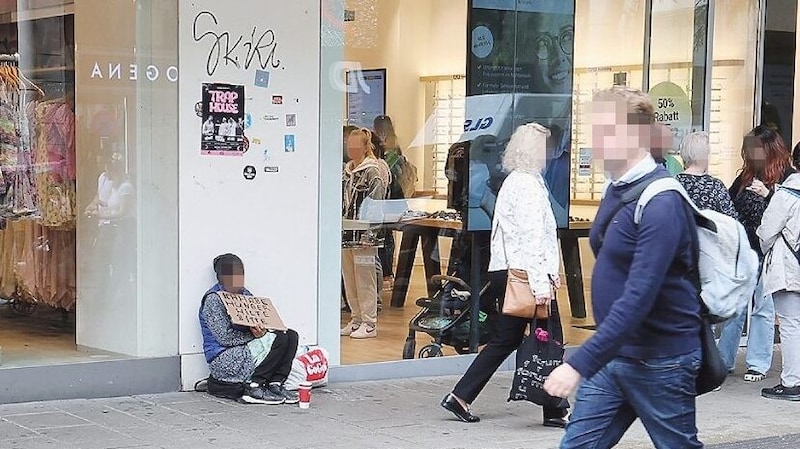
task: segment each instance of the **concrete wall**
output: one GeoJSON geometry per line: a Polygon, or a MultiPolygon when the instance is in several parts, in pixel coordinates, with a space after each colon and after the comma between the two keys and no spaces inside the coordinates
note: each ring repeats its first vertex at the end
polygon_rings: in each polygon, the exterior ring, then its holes
{"type": "MultiPolygon", "coordinates": [[[[215,0],[181,1],[179,19],[180,65],[182,73],[179,104],[180,128],[179,166],[180,192],[180,348],[183,366],[183,385],[187,388],[206,373],[197,314],[202,295],[215,281],[210,263],[216,255],[228,252],[237,253],[245,263],[247,287],[256,294],[270,297],[276,305],[285,323],[299,332],[302,344],[318,343],[319,203],[319,136],[320,10],[318,2],[246,1],[234,8],[215,0]],[[249,151],[239,156],[200,155],[201,118],[195,115],[195,104],[201,100],[202,84],[210,82],[245,85],[245,111],[250,114],[252,125],[244,131],[250,142],[249,151]],[[269,87],[257,87],[255,83],[257,69],[269,71],[269,87]],[[250,164],[258,171],[255,179],[245,180],[242,169],[250,164]],[[294,135],[295,152],[285,152],[284,135],[294,135]],[[295,114],[296,126],[287,126],[287,114],[295,114]],[[278,167],[278,173],[266,173],[264,167],[278,167]],[[280,96],[283,104],[275,104],[272,96],[280,96]]],[[[338,281],[331,289],[337,293],[338,281]]]]}

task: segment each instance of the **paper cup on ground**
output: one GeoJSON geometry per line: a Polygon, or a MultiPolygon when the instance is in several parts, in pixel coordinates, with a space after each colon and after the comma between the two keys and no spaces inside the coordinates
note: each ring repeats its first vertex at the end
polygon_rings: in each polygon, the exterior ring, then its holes
{"type": "Polygon", "coordinates": [[[310,407],[311,391],[312,386],[310,382],[300,382],[298,391],[299,399],[299,407],[304,409],[310,407]]]}

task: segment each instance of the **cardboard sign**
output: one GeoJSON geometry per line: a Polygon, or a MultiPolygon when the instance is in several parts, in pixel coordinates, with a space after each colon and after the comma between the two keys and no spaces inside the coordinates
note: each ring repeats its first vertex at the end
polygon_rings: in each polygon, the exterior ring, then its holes
{"type": "Polygon", "coordinates": [[[226,292],[217,292],[222,300],[231,319],[234,324],[272,330],[286,330],[287,328],[282,321],[276,309],[270,299],[266,298],[233,294],[226,292]]]}

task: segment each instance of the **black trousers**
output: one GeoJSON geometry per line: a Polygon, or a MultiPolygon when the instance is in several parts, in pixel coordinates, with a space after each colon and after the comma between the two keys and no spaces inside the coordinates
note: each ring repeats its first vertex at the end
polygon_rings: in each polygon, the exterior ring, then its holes
{"type": "MultiPolygon", "coordinates": [[[[474,401],[499,367],[507,358],[510,354],[520,346],[525,335],[525,330],[532,321],[528,319],[498,314],[495,318],[494,332],[489,342],[477,356],[466,372],[453,389],[453,394],[470,404],[474,401]]],[[[486,292],[487,298],[498,299],[500,304],[504,295],[507,275],[505,271],[489,273],[489,279],[491,283],[490,290],[486,292]]],[[[560,322],[560,318],[556,301],[552,301],[551,316],[553,338],[563,342],[563,332],[560,322]]],[[[552,408],[544,408],[544,419],[559,418],[566,416],[566,409],[552,408]]],[[[536,327],[547,328],[547,320],[536,320],[536,327]]]]}
{"type": "Polygon", "coordinates": [[[299,337],[296,331],[290,329],[284,332],[277,331],[270,351],[264,361],[256,367],[251,379],[261,385],[275,382],[283,384],[288,377],[291,371],[293,359],[295,358],[298,345],[299,337]]]}
{"type": "MultiPolygon", "coordinates": [[[[378,255],[383,273],[383,276],[394,276],[393,265],[393,260],[395,249],[395,242],[392,230],[386,229],[384,232],[384,246],[378,249],[378,255]]],[[[379,290],[381,289],[382,279],[378,279],[379,290]]]]}

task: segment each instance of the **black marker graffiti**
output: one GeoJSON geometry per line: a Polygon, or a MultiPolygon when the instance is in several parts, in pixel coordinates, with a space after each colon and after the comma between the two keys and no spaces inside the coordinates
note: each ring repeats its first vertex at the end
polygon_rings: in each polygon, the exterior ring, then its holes
{"type": "Polygon", "coordinates": [[[195,42],[200,42],[207,38],[211,40],[211,46],[209,50],[206,69],[209,76],[213,75],[221,62],[225,65],[231,65],[248,71],[255,60],[262,70],[272,67],[274,69],[280,67],[281,61],[275,57],[278,45],[274,31],[270,29],[260,32],[255,25],[246,41],[244,35],[240,35],[236,38],[232,37],[230,32],[218,30],[219,23],[215,15],[207,10],[197,14],[193,23],[193,38],[195,42]]]}

